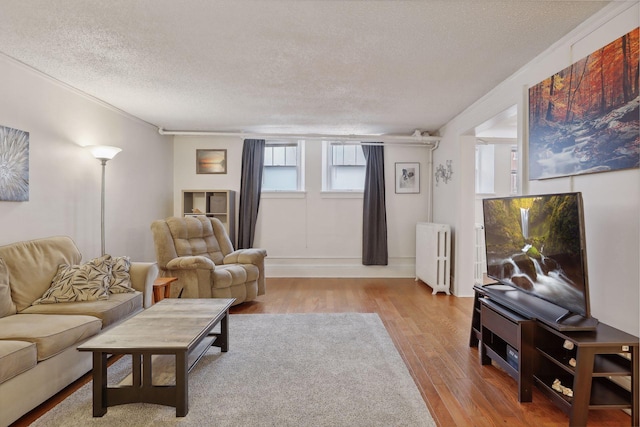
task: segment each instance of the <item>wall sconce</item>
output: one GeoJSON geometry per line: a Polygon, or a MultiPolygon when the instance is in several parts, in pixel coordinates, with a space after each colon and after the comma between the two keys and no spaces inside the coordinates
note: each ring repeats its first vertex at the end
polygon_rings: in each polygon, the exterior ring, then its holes
{"type": "Polygon", "coordinates": [[[102,170],[101,200],[101,254],[105,255],[105,203],[105,167],[108,160],[110,160],[122,150],[121,148],[110,146],[88,146],[84,148],[89,150],[93,156],[101,162],[102,170]]]}
{"type": "Polygon", "coordinates": [[[446,169],[444,165],[440,164],[436,167],[435,175],[436,181],[436,187],[441,179],[446,185],[451,179],[453,173],[452,168],[452,160],[446,160],[446,169]]]}

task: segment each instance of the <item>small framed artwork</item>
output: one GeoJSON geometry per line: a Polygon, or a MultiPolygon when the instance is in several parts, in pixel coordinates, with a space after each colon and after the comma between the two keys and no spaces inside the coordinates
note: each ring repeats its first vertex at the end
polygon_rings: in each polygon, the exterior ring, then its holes
{"type": "Polygon", "coordinates": [[[420,193],[420,163],[408,163],[402,162],[400,163],[395,163],[395,180],[396,184],[395,189],[395,193],[420,193]]]}
{"type": "Polygon", "coordinates": [[[196,149],[196,174],[227,174],[227,149],[196,149]]]}

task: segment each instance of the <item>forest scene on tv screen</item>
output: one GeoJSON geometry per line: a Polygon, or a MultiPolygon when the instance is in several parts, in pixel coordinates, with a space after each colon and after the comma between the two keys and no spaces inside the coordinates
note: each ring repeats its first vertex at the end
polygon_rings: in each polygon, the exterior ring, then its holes
{"type": "Polygon", "coordinates": [[[574,313],[585,315],[585,283],[581,247],[581,213],[577,194],[567,194],[530,197],[499,199],[484,199],[485,238],[487,254],[487,274],[498,281],[545,299],[574,313]]]}

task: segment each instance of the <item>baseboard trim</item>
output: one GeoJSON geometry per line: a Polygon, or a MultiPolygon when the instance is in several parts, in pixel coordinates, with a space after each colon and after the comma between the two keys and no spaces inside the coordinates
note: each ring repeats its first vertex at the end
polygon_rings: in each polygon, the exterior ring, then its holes
{"type": "Polygon", "coordinates": [[[366,266],[362,264],[360,259],[348,258],[282,258],[272,259],[266,258],[265,263],[265,274],[267,278],[282,277],[332,277],[336,278],[343,277],[388,278],[415,278],[415,259],[401,258],[390,258],[387,266],[366,266]]]}

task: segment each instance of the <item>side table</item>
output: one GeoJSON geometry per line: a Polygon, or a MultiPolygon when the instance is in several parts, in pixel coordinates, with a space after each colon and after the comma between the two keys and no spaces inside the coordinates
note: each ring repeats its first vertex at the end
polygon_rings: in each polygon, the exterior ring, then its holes
{"type": "Polygon", "coordinates": [[[176,277],[158,277],[153,284],[153,294],[152,303],[156,303],[164,299],[170,297],[170,293],[171,283],[176,281],[179,279],[176,277]]]}

